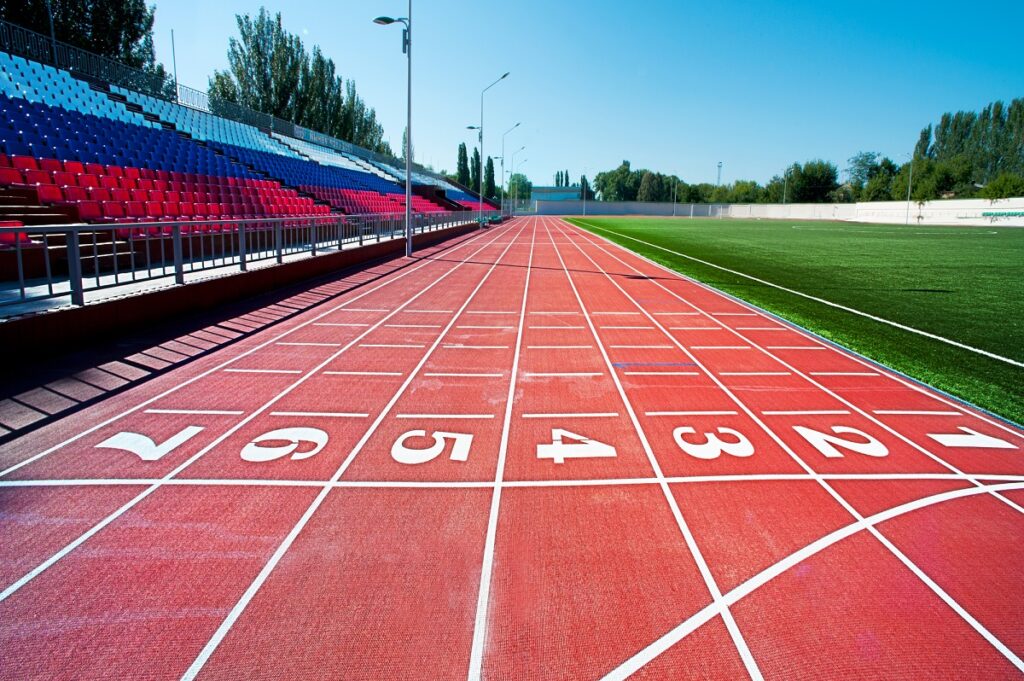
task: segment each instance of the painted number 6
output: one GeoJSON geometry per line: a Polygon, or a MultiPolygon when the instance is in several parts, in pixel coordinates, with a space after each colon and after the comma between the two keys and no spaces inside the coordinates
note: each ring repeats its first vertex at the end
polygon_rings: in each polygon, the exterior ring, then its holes
{"type": "Polygon", "coordinates": [[[723,453],[736,457],[743,458],[753,455],[755,449],[748,439],[736,430],[721,426],[716,429],[719,434],[728,435],[736,440],[731,442],[725,442],[714,433],[704,433],[705,443],[692,443],[684,439],[684,435],[697,434],[694,428],[684,426],[673,429],[673,437],[677,445],[686,453],[696,458],[704,460],[715,460],[723,453]]]}
{"type": "Polygon", "coordinates": [[[260,463],[276,460],[291,455],[291,460],[300,460],[309,458],[319,453],[328,442],[328,434],[322,430],[306,427],[294,427],[276,430],[262,434],[246,445],[241,452],[241,458],[246,461],[260,463]],[[303,451],[299,451],[303,443],[310,443],[314,446],[303,451]],[[270,442],[287,444],[277,445],[262,444],[270,442]]]}
{"type": "Polygon", "coordinates": [[[397,439],[391,450],[392,457],[399,463],[411,465],[426,463],[436,458],[445,450],[446,440],[450,439],[453,443],[450,459],[454,461],[467,461],[472,441],[472,434],[437,432],[432,433],[433,444],[424,449],[419,449],[408,447],[404,443],[410,438],[426,438],[428,433],[424,430],[414,430],[405,433],[397,439]]]}

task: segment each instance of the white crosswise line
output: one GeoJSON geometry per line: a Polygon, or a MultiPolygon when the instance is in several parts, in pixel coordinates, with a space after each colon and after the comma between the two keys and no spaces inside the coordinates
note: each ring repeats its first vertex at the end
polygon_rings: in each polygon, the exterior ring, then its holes
{"type": "MultiPolygon", "coordinates": [[[[370,295],[427,267],[434,261],[428,260],[405,271],[389,277],[384,281],[350,299],[321,312],[308,321],[300,323],[259,344],[231,357],[215,366],[178,383],[156,395],[152,396],[133,406],[82,430],[68,438],[20,462],[0,471],[1,478],[50,454],[118,420],[134,413],[178,390],[223,370],[230,365],[263,349],[309,325],[325,318],[334,313],[349,310],[346,306],[370,295]]],[[[470,246],[483,237],[482,234],[471,237],[453,248],[451,253],[470,246]]]]}
{"type": "Polygon", "coordinates": [[[765,349],[770,350],[799,350],[822,351],[827,350],[827,348],[820,346],[765,346],[765,349]]]}
{"type": "Polygon", "coordinates": [[[442,373],[423,373],[424,377],[439,377],[476,378],[500,378],[505,375],[502,373],[473,373],[469,372],[457,373],[442,373]]]}
{"type": "Polygon", "coordinates": [[[412,314],[451,314],[454,312],[451,310],[406,310],[407,313],[412,314]]]}
{"type": "Polygon", "coordinates": [[[879,377],[883,375],[877,372],[876,372],[807,372],[812,376],[831,376],[854,377],[879,377]]]}
{"type": "MultiPolygon", "coordinates": [[[[702,577],[715,603],[722,603],[722,593],[668,485],[664,480],[664,474],[623,386],[603,345],[591,318],[587,315],[583,301],[561,254],[556,246],[556,253],[595,340],[614,382],[652,469],[660,482],[660,487],[702,577]]],[[[722,618],[749,675],[756,681],[761,681],[763,677],[730,611],[726,606],[721,613],[722,618]]],[[[602,268],[577,244],[573,243],[574,247],[591,262],[594,267],[604,273],[606,279],[639,309],[646,312],[619,283],[602,268]]],[[[668,332],[664,331],[665,335],[675,340],[668,332]]],[[[647,315],[657,325],[653,316],[647,315]]],[[[679,344],[680,349],[686,350],[679,344]]]]}
{"type": "Polygon", "coordinates": [[[700,372],[684,371],[625,371],[623,375],[632,376],[699,376],[700,372]]]}
{"type": "Polygon", "coordinates": [[[637,312],[628,312],[606,311],[597,311],[588,313],[592,316],[604,315],[605,316],[638,316],[641,314],[637,312]]]}
{"type": "Polygon", "coordinates": [[[610,345],[607,347],[614,349],[674,349],[674,346],[668,345],[610,345]]]}
{"type": "Polygon", "coordinates": [[[426,324],[386,324],[385,327],[388,328],[396,328],[419,329],[438,329],[442,328],[442,325],[426,324]]]}
{"type": "Polygon", "coordinates": [[[651,313],[655,316],[699,316],[701,313],[694,311],[687,311],[685,312],[659,312],[651,313]]]}
{"type": "Polygon", "coordinates": [[[531,345],[526,347],[529,349],[539,349],[543,350],[550,349],[592,349],[593,345],[531,345]]]}
{"type": "Polygon", "coordinates": [[[761,411],[763,415],[777,416],[786,415],[845,415],[851,413],[847,410],[781,410],[777,411],[761,411]]]}
{"type": "Polygon", "coordinates": [[[690,350],[748,350],[752,348],[749,346],[690,346],[690,350]]]}
{"type": "Polygon", "coordinates": [[[442,419],[465,420],[484,420],[496,418],[494,414],[396,414],[394,418],[401,419],[442,419]]]}
{"type": "Polygon", "coordinates": [[[964,416],[964,412],[954,411],[928,410],[874,410],[873,413],[880,415],[911,415],[934,416],[964,416]]]}
{"type": "MultiPolygon", "coordinates": [[[[326,485],[302,515],[222,622],[183,676],[183,680],[190,680],[195,678],[240,616],[313,515],[322,504],[331,488],[326,485]]],[[[412,371],[353,448],[332,477],[330,482],[337,482],[383,421],[441,342],[441,338],[455,323],[454,316],[438,338],[434,340],[429,351],[425,353],[412,371]]],[[[460,309],[464,310],[490,276],[510,246],[507,246],[478,283],[460,309]]],[[[471,258],[472,254],[449,271],[454,271],[471,258]]],[[[423,289],[405,304],[409,304],[428,289],[423,289]]],[[[483,248],[473,254],[479,253],[483,248]]]]}
{"type": "Polygon", "coordinates": [[[366,371],[324,371],[324,375],[336,375],[359,376],[380,376],[399,377],[404,375],[400,372],[388,372],[366,371]]]}
{"type": "Polygon", "coordinates": [[[714,410],[710,411],[655,411],[645,412],[645,416],[652,417],[687,416],[716,416],[737,415],[737,411],[725,410],[714,410]]]}
{"type": "Polygon", "coordinates": [[[738,331],[789,331],[790,329],[783,327],[773,326],[769,327],[765,327],[734,327],[738,331]]]}
{"type": "Polygon", "coordinates": [[[448,343],[443,345],[443,348],[448,349],[484,350],[499,349],[507,349],[510,347],[506,345],[469,345],[448,343]]]}
{"type": "Polygon", "coordinates": [[[654,330],[654,327],[648,326],[629,326],[609,325],[605,325],[600,327],[601,329],[610,330],[654,330]]]}
{"type": "Polygon", "coordinates": [[[392,311],[387,309],[373,308],[352,308],[343,308],[337,311],[352,312],[358,312],[381,313],[388,313],[392,311]]]}
{"type": "Polygon", "coordinates": [[[669,327],[669,330],[675,330],[698,331],[720,331],[724,329],[721,327],[693,326],[675,326],[673,327],[669,327]]]}
{"type": "Polygon", "coordinates": [[[351,323],[329,322],[315,322],[311,325],[315,326],[326,327],[367,327],[370,325],[367,323],[351,323]]]}
{"type": "MultiPolygon", "coordinates": [[[[937,595],[961,616],[964,620],[1019,669],[1024,671],[1024,663],[997,638],[963,608],[904,554],[873,527],[868,530],[937,595]]],[[[712,380],[780,446],[794,461],[815,478],[822,487],[854,517],[863,521],[864,517],[843,497],[804,461],[771,429],[724,385],[712,375],[712,380]]],[[[981,486],[981,483],[903,435],[822,385],[814,381],[781,359],[766,353],[788,369],[803,377],[820,390],[843,403],[900,439],[976,486],[981,486]]],[[[994,492],[989,492],[993,497],[1024,514],[1024,508],[1004,496],[994,492]]],[[[656,281],[656,285],[683,302],[687,302],[678,294],[656,281]]],[[[705,285],[686,279],[707,290],[725,295],[705,285]]],[[[640,274],[640,272],[617,256],[611,256],[640,274]]],[[[652,265],[667,272],[672,272],[667,268],[647,260],[652,265]]],[[[611,255],[606,248],[601,247],[602,252],[611,255]]],[[[623,248],[605,240],[612,247],[623,248]]]]}
{"type": "Polygon", "coordinates": [[[471,315],[504,315],[517,314],[516,312],[512,311],[468,311],[464,314],[471,315]]]}
{"type": "Polygon", "coordinates": [[[364,344],[360,344],[359,347],[368,348],[408,348],[421,349],[426,346],[422,344],[399,344],[401,343],[389,344],[366,343],[364,344]]]}
{"type": "Polygon", "coordinates": [[[277,345],[282,346],[314,347],[328,347],[332,348],[337,347],[341,347],[341,343],[311,342],[278,342],[277,345]]]}
{"type": "Polygon", "coordinates": [[[582,326],[530,326],[529,328],[532,330],[582,330],[586,328],[582,326]]]}
{"type": "Polygon", "coordinates": [[[270,416],[285,417],[315,417],[338,418],[368,418],[369,414],[363,413],[327,412],[299,411],[277,411],[270,412],[270,416]]]}
{"type": "Polygon", "coordinates": [[[725,316],[758,316],[754,313],[746,312],[712,312],[708,314],[718,317],[725,316]]]}
{"type": "Polygon", "coordinates": [[[460,325],[455,327],[457,329],[482,330],[513,330],[517,327],[512,326],[490,325],[460,325]]]}
{"type": "Polygon", "coordinates": [[[550,372],[546,373],[538,372],[526,372],[523,376],[532,377],[596,377],[605,375],[601,372],[550,372]]]}
{"type": "Polygon", "coordinates": [[[230,373],[249,373],[272,374],[301,374],[302,370],[271,369],[262,369],[228,368],[223,371],[230,373]]]}
{"type": "Polygon", "coordinates": [[[148,414],[181,415],[243,415],[244,411],[214,410],[200,410],[178,409],[147,409],[143,411],[148,414]]]}
{"type": "Polygon", "coordinates": [[[523,413],[520,418],[529,419],[564,418],[568,419],[575,418],[611,418],[620,416],[618,412],[594,412],[590,413],[523,413]]]}
{"type": "Polygon", "coordinates": [[[788,376],[792,375],[791,372],[720,372],[719,375],[724,376],[788,376]]]}
{"type": "Polygon", "coordinates": [[[532,311],[527,314],[536,315],[578,315],[581,314],[577,311],[532,311]]]}

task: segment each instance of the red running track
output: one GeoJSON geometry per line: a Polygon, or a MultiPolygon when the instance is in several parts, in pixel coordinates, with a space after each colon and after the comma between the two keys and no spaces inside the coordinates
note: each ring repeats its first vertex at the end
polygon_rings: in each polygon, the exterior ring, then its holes
{"type": "Polygon", "coordinates": [[[523,218],[422,253],[406,268],[0,449],[0,678],[724,678],[1003,678],[1024,676],[1024,459],[1024,432],[834,347],[801,330],[554,218],[523,218]]]}

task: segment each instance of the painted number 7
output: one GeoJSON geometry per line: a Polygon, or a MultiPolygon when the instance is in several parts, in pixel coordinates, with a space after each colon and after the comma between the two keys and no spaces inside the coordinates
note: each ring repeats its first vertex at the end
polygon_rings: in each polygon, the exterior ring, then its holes
{"type": "Polygon", "coordinates": [[[467,461],[473,436],[469,434],[438,432],[431,433],[433,444],[425,448],[421,449],[406,446],[406,441],[412,438],[426,438],[428,433],[424,430],[414,430],[405,433],[397,439],[391,450],[392,457],[399,463],[413,465],[426,463],[438,457],[446,449],[446,440],[451,440],[453,444],[450,459],[454,461],[467,461]]]}

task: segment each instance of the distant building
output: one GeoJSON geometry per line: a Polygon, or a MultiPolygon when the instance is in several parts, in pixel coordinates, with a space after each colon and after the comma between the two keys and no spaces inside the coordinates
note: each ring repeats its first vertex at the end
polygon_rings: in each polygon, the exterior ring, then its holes
{"type": "Polygon", "coordinates": [[[582,198],[580,186],[570,187],[541,187],[536,185],[532,187],[531,202],[542,201],[578,201],[582,198]]]}

